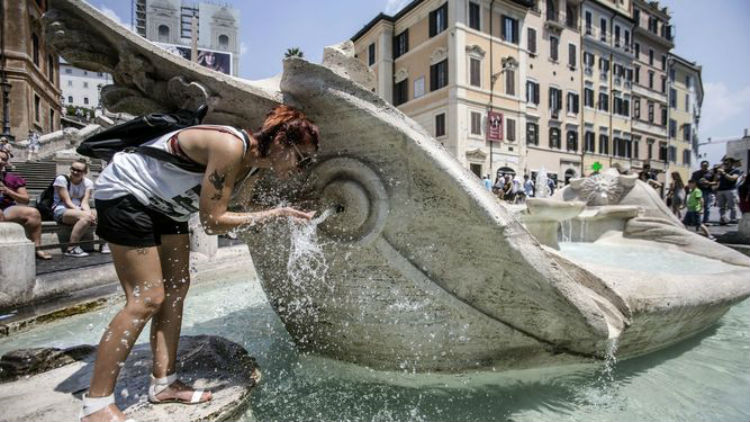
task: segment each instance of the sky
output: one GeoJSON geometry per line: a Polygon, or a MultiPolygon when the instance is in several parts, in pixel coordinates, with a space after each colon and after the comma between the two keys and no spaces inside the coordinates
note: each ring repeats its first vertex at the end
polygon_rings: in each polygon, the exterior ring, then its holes
{"type": "MultiPolygon", "coordinates": [[[[750,0],[662,0],[661,4],[670,8],[673,23],[676,28],[676,43],[674,52],[684,58],[702,65],[703,84],[705,93],[699,130],[700,141],[742,136],[744,128],[750,128],[750,0]]],[[[320,62],[323,48],[350,38],[381,11],[393,15],[411,0],[293,0],[253,1],[231,0],[219,3],[228,3],[239,10],[241,50],[239,76],[253,80],[268,78],[281,72],[283,55],[287,48],[299,47],[309,61],[320,62]]],[[[129,27],[131,19],[131,2],[123,0],[88,0],[92,4],[129,27]]]]}

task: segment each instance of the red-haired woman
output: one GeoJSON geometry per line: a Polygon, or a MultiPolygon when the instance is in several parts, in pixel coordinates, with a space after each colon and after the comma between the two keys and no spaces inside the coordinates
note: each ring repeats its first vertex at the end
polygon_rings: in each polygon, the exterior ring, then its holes
{"type": "Polygon", "coordinates": [[[318,148],[319,129],[300,112],[288,106],[277,106],[267,116],[261,129],[250,137],[244,132],[228,126],[199,125],[173,132],[151,141],[148,145],[205,166],[205,172],[192,172],[142,154],[121,152],[115,155],[111,163],[103,170],[96,183],[95,199],[98,216],[97,234],[109,242],[115,267],[127,300],[123,309],[114,317],[100,342],[89,391],[83,398],[82,422],[124,420],[124,415],[114,404],[114,387],[120,368],[147,321],[152,320],[150,341],[154,358],[149,396],[151,403],[176,402],[190,404],[211,400],[211,393],[195,390],[178,380],[175,365],[184,300],[189,287],[189,239],[187,221],[191,214],[198,212],[203,226],[209,233],[223,233],[238,227],[263,223],[279,217],[290,217],[308,221],[314,214],[287,207],[251,213],[228,212],[227,207],[234,188],[256,168],[273,170],[279,178],[286,178],[309,161],[318,148]]]}

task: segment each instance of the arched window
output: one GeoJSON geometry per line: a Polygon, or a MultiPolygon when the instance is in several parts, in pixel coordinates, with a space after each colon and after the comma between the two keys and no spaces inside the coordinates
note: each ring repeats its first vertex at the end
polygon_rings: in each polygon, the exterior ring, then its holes
{"type": "Polygon", "coordinates": [[[166,25],[160,25],[158,28],[158,38],[159,42],[170,42],[170,30],[168,26],[166,25]]]}
{"type": "Polygon", "coordinates": [[[220,49],[227,50],[229,49],[229,37],[223,34],[218,37],[218,44],[220,49]]]}

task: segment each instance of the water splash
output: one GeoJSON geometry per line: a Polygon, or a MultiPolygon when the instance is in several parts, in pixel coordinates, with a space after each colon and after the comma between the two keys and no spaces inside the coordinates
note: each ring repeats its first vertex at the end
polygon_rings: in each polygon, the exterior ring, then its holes
{"type": "Polygon", "coordinates": [[[551,191],[548,184],[548,179],[546,170],[543,166],[538,172],[536,177],[535,192],[535,197],[540,198],[546,198],[551,195],[551,191]]]}
{"type": "Polygon", "coordinates": [[[326,275],[329,267],[326,261],[322,246],[318,241],[317,226],[336,212],[336,208],[329,208],[308,223],[302,224],[295,220],[290,218],[288,223],[290,231],[290,251],[287,266],[287,271],[290,279],[295,286],[310,285],[319,285],[326,284],[326,275]]]}

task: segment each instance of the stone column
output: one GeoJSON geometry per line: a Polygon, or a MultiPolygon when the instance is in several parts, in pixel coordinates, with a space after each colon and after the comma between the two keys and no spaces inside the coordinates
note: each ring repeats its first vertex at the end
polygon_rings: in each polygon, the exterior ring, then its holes
{"type": "Polygon", "coordinates": [[[26,238],[24,228],[16,223],[0,222],[0,308],[28,302],[31,299],[35,283],[36,268],[34,244],[26,238]]]}
{"type": "Polygon", "coordinates": [[[194,214],[189,221],[190,235],[190,248],[191,252],[198,252],[210,258],[214,256],[218,249],[218,235],[208,235],[205,231],[200,223],[200,220],[198,214],[194,214]]]}

